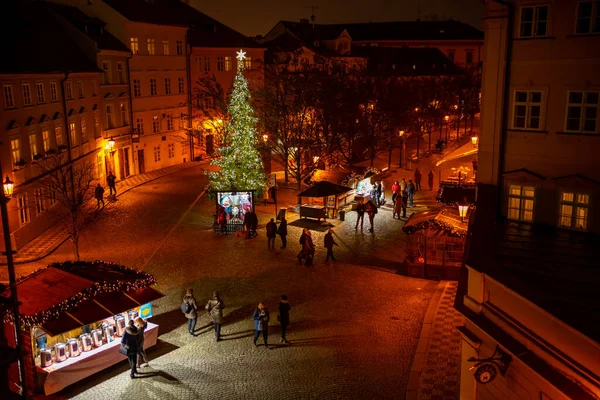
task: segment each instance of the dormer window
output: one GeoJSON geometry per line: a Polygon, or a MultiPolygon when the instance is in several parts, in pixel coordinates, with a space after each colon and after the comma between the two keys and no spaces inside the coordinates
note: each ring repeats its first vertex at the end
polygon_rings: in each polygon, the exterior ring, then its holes
{"type": "Polygon", "coordinates": [[[313,43],[315,47],[319,47],[319,43],[320,44],[318,40],[316,41],[313,42],[313,43]]]}

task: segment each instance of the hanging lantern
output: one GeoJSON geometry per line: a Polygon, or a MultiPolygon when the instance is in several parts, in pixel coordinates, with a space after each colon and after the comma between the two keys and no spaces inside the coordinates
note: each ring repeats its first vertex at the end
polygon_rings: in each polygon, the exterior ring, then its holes
{"type": "Polygon", "coordinates": [[[7,175],[5,180],[3,184],[3,188],[5,197],[9,199],[12,197],[14,189],[14,184],[7,175]]]}

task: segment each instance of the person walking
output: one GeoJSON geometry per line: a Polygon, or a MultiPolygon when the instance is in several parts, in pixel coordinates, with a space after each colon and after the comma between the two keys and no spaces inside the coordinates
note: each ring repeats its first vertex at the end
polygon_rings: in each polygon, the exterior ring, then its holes
{"type": "Polygon", "coordinates": [[[338,246],[338,245],[335,241],[333,235],[334,230],[330,228],[327,233],[324,237],[324,246],[327,250],[327,254],[325,262],[328,262],[330,257],[333,261],[336,261],[333,254],[333,245],[338,246]]]}
{"type": "Polygon", "coordinates": [[[385,197],[385,185],[383,181],[380,181],[379,185],[380,185],[381,192],[380,199],[380,206],[385,205],[386,202],[385,197]]]}
{"type": "Polygon", "coordinates": [[[193,288],[188,288],[182,302],[181,308],[185,315],[188,320],[188,332],[192,335],[194,335],[195,328],[197,320],[197,303],[193,293],[193,288]]]}
{"type": "Polygon", "coordinates": [[[139,350],[138,345],[138,334],[139,332],[134,323],[133,319],[131,319],[128,324],[122,337],[121,344],[126,350],[127,356],[131,369],[130,373],[130,377],[133,379],[137,373],[137,358],[139,350]]]}
{"type": "Polygon", "coordinates": [[[400,182],[400,193],[404,192],[406,190],[407,184],[405,178],[401,178],[403,179],[400,182]]]}
{"type": "Polygon", "coordinates": [[[393,184],[391,188],[392,190],[392,201],[394,205],[395,203],[397,195],[398,196],[400,188],[399,182],[396,180],[393,184]]]}
{"type": "Polygon", "coordinates": [[[397,214],[398,218],[399,219],[400,219],[400,215],[402,210],[403,202],[401,194],[396,197],[396,199],[393,206],[393,219],[395,219],[397,214]]]}
{"type": "Polygon", "coordinates": [[[109,173],[107,177],[107,184],[109,188],[109,195],[113,196],[113,190],[115,195],[117,194],[116,187],[116,177],[113,173],[109,171],[109,173]]]}
{"type": "Polygon", "coordinates": [[[94,192],[94,196],[97,200],[97,208],[99,211],[100,207],[100,203],[102,203],[102,207],[106,206],[103,199],[104,189],[99,182],[96,187],[94,192]]]}
{"type": "Polygon", "coordinates": [[[409,180],[406,191],[408,196],[408,205],[411,207],[415,206],[414,205],[414,194],[416,190],[416,188],[412,181],[413,180],[409,180]]]}
{"type": "Polygon", "coordinates": [[[287,221],[284,216],[283,218],[282,216],[280,223],[280,224],[277,230],[277,234],[280,236],[282,244],[281,249],[285,249],[287,245],[287,221]]]}
{"type": "Polygon", "coordinates": [[[421,182],[422,174],[419,170],[418,167],[415,171],[414,175],[415,183],[415,192],[423,189],[421,187],[421,182]]]}
{"type": "Polygon", "coordinates": [[[254,209],[253,209],[250,214],[250,220],[249,224],[250,234],[250,238],[252,238],[258,236],[258,233],[256,232],[258,225],[258,217],[254,209]]]}
{"type": "Polygon", "coordinates": [[[137,368],[141,368],[142,360],[147,367],[149,364],[144,347],[144,341],[145,337],[144,332],[148,325],[146,321],[140,317],[136,317],[134,321],[137,329],[138,329],[138,347],[137,364],[137,368]]]}
{"type": "Polygon", "coordinates": [[[355,231],[358,227],[359,223],[360,220],[361,231],[363,228],[364,218],[365,210],[366,212],[366,207],[362,200],[361,199],[357,206],[356,210],[357,214],[357,218],[356,222],[355,231]]]}
{"type": "Polygon", "coordinates": [[[277,227],[275,223],[273,218],[271,218],[269,222],[266,225],[266,233],[268,240],[268,249],[274,249],[275,240],[277,233],[277,227]]]}
{"type": "Polygon", "coordinates": [[[268,309],[265,304],[261,302],[254,311],[253,315],[255,335],[254,333],[254,346],[258,348],[257,341],[262,332],[262,334],[265,348],[270,350],[270,347],[268,345],[268,325],[270,317],[268,309]]]}
{"type": "Polygon", "coordinates": [[[314,256],[315,252],[315,248],[310,230],[306,229],[306,235],[304,239],[303,250],[304,256],[306,260],[305,265],[312,265],[313,263],[314,256]]]}
{"type": "Polygon", "coordinates": [[[279,310],[278,321],[280,322],[281,330],[281,343],[285,344],[289,343],[286,338],[287,328],[290,322],[289,317],[289,311],[291,310],[291,306],[289,305],[287,296],[282,294],[279,306],[279,310]]]}
{"type": "Polygon", "coordinates": [[[223,310],[226,306],[220,297],[218,292],[214,290],[213,297],[207,303],[205,307],[207,311],[213,322],[215,333],[216,340],[218,343],[221,339],[221,325],[223,322],[223,310]]]}
{"type": "Polygon", "coordinates": [[[382,186],[381,181],[376,181],[375,187],[376,189],[375,203],[377,207],[380,207],[381,203],[382,190],[382,186]]]}
{"type": "Polygon", "coordinates": [[[299,240],[299,243],[301,246],[300,252],[298,253],[297,257],[300,263],[301,263],[303,258],[304,258],[304,244],[306,237],[306,233],[308,230],[308,228],[303,228],[303,230],[299,240]]]}
{"type": "Polygon", "coordinates": [[[373,202],[369,201],[368,201],[366,205],[366,211],[368,215],[370,224],[370,227],[369,232],[373,233],[374,231],[374,218],[378,211],[377,212],[377,207],[373,202]]]}
{"type": "Polygon", "coordinates": [[[434,182],[434,173],[431,169],[428,175],[428,182],[429,190],[431,191],[433,190],[434,182]]]}
{"type": "Polygon", "coordinates": [[[407,207],[408,203],[408,195],[407,191],[404,191],[402,194],[401,198],[403,218],[406,218],[407,207]]]}

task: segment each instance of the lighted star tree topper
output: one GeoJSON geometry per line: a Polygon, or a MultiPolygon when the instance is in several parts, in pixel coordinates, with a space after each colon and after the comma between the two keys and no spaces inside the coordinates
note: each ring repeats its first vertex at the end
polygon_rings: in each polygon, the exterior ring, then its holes
{"type": "Polygon", "coordinates": [[[259,144],[256,126],[257,119],[249,102],[250,94],[244,74],[244,66],[245,52],[241,50],[237,53],[237,74],[235,78],[231,98],[228,109],[231,119],[226,128],[229,139],[229,144],[216,150],[219,157],[210,162],[221,169],[219,171],[207,173],[210,180],[210,190],[215,191],[229,191],[254,190],[260,194],[264,189],[266,180],[260,155],[257,149],[259,144]]]}

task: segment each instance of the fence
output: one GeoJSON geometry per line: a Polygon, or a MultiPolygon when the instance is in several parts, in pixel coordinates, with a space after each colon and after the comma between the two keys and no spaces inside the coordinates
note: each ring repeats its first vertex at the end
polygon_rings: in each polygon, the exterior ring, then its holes
{"type": "Polygon", "coordinates": [[[443,266],[460,267],[463,259],[465,244],[465,238],[454,237],[438,234],[423,234],[423,230],[407,235],[407,261],[414,264],[423,263],[425,266],[430,265],[443,266]]]}

